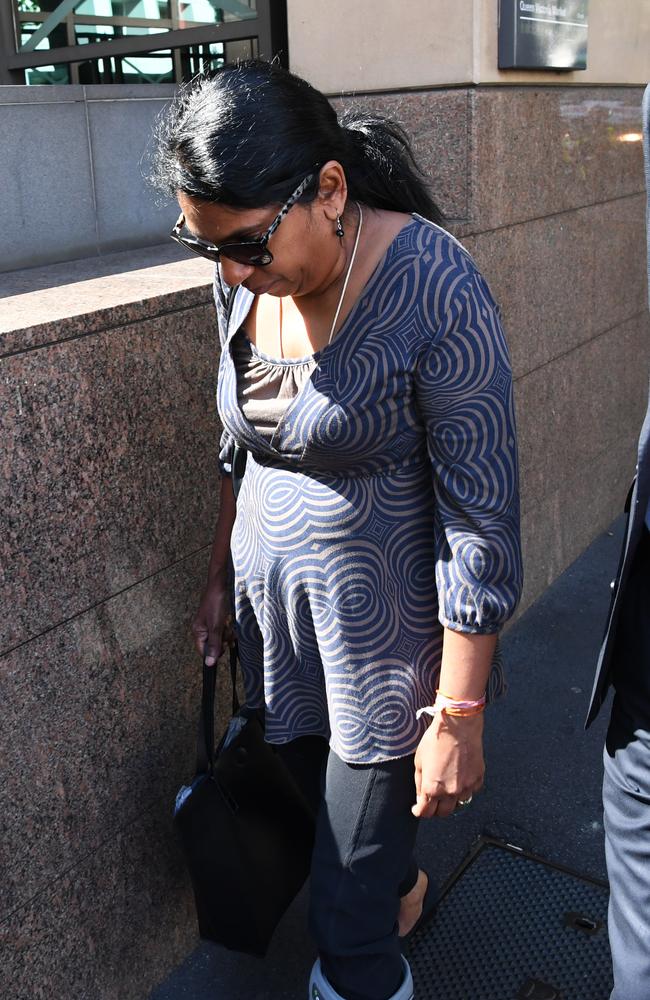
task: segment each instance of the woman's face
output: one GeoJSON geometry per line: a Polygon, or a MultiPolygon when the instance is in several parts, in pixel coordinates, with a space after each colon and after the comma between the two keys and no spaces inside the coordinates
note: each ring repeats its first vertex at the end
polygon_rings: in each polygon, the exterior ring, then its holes
{"type": "MultiPolygon", "coordinates": [[[[325,282],[340,253],[339,242],[335,237],[333,226],[317,211],[317,203],[293,205],[269,240],[268,247],[274,258],[269,265],[257,266],[241,264],[222,256],[220,263],[223,279],[230,286],[242,284],[253,293],[282,296],[314,293],[325,282]]],[[[185,217],[186,226],[198,239],[218,245],[243,240],[259,239],[277,217],[278,205],[255,209],[237,209],[221,204],[204,202],[180,192],[177,199],[185,217]]]]}
{"type": "MultiPolygon", "coordinates": [[[[220,264],[223,279],[229,286],[242,285],[256,294],[269,294],[278,296],[316,294],[328,285],[341,257],[340,241],[335,234],[335,222],[337,211],[342,213],[345,202],[345,190],[334,177],[334,185],[321,170],[321,189],[315,200],[307,204],[293,204],[269,239],[268,248],[273,256],[273,262],[263,266],[246,265],[221,257],[220,264]]],[[[273,205],[261,208],[241,209],[218,203],[208,203],[178,191],[178,201],[188,229],[197,239],[217,245],[262,237],[276,218],[280,206],[273,205]]]]}

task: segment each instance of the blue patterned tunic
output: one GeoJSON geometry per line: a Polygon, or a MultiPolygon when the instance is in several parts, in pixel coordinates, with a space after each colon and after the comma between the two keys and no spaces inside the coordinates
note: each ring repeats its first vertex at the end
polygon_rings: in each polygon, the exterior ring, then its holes
{"type": "MultiPolygon", "coordinates": [[[[266,739],[278,744],[306,734],[323,734],[343,761],[370,763],[413,753],[428,723],[415,710],[434,701],[440,666],[443,626],[466,633],[496,633],[515,609],[522,583],[515,434],[510,363],[496,305],[486,283],[463,247],[443,230],[418,216],[395,238],[332,343],[315,355],[316,367],[267,442],[240,411],[231,342],[250,309],[253,295],[241,286],[228,301],[218,279],[215,288],[222,350],[217,393],[218,409],[224,428],[220,456],[226,473],[234,441],[250,451],[231,540],[235,579],[235,612],[247,703],[265,707],[266,739]]],[[[501,692],[500,671],[493,669],[488,687],[491,699],[501,692]]]]}

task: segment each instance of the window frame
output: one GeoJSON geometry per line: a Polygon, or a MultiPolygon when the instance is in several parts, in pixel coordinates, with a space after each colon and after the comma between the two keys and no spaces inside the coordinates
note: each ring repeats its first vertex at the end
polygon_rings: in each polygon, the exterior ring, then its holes
{"type": "MultiPolygon", "coordinates": [[[[171,50],[173,57],[176,50],[208,43],[234,42],[257,38],[259,57],[270,59],[277,55],[281,65],[288,66],[285,0],[257,0],[257,16],[236,21],[229,21],[193,28],[178,28],[153,34],[121,36],[114,39],[86,44],[74,44],[56,48],[17,52],[20,23],[13,0],[0,0],[0,84],[25,84],[25,70],[45,66],[67,64],[71,69],[74,64],[113,57],[145,55],[152,52],[171,50]]],[[[103,24],[125,22],[123,17],[102,18],[103,24]]]]}

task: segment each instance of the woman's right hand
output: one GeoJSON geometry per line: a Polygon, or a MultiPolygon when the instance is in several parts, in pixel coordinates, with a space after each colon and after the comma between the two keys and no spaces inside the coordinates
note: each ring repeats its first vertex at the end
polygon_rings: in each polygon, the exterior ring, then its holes
{"type": "Polygon", "coordinates": [[[207,666],[213,666],[222,653],[225,645],[234,641],[229,605],[229,598],[225,580],[216,576],[207,586],[191,626],[197,650],[207,666]]]}

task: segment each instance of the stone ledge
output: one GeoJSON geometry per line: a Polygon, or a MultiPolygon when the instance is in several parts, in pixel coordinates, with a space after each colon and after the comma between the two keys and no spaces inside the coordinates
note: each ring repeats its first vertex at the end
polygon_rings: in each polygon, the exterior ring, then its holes
{"type": "Polygon", "coordinates": [[[191,255],[171,243],[146,248],[0,274],[0,356],[6,355],[135,322],[161,314],[189,308],[212,300],[213,265],[203,258],[191,255]]]}

